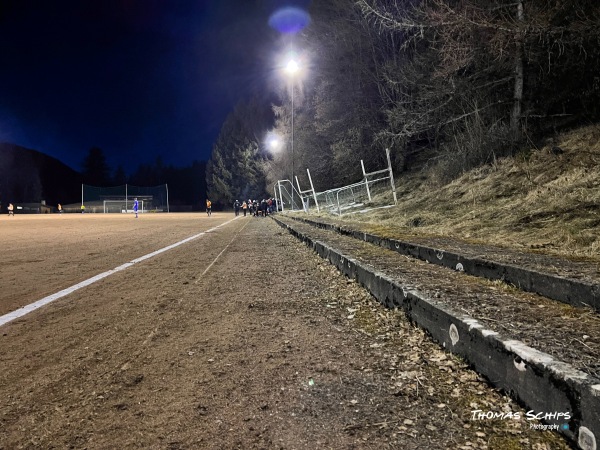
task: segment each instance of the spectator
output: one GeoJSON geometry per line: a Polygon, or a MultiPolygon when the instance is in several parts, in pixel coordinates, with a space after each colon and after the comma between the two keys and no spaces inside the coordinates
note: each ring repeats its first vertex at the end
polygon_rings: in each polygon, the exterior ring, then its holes
{"type": "Polygon", "coordinates": [[[260,206],[261,208],[261,215],[262,217],[266,217],[267,215],[267,211],[268,205],[266,200],[264,199],[263,199],[260,206]]]}

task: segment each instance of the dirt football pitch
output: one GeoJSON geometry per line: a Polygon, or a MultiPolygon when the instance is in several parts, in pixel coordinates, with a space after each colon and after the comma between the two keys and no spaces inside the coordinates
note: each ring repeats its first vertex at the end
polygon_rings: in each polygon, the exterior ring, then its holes
{"type": "Polygon", "coordinates": [[[529,429],[527,423],[515,421],[471,421],[471,409],[519,411],[519,406],[493,389],[464,363],[448,354],[396,311],[384,310],[363,288],[348,280],[269,218],[237,217],[227,213],[143,214],[138,219],[124,214],[4,215],[0,217],[0,315],[4,321],[0,326],[0,449],[324,449],[569,448],[558,434],[529,429]],[[41,301],[48,303],[21,316],[22,307],[41,301]]]}

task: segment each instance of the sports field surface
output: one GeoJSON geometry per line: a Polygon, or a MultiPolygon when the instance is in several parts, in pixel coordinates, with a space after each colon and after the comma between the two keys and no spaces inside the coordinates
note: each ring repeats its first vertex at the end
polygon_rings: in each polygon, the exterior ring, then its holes
{"type": "MultiPolygon", "coordinates": [[[[0,216],[0,244],[3,250],[3,257],[0,264],[4,289],[0,297],[0,315],[33,302],[133,260],[215,227],[233,218],[233,214],[215,213],[209,218],[204,214],[155,214],[147,213],[137,219],[131,214],[69,214],[0,216]]],[[[131,289],[144,289],[143,280],[131,280],[131,289]]]]}
{"type": "Polygon", "coordinates": [[[518,406],[492,389],[463,363],[448,355],[396,311],[385,310],[363,289],[343,276],[269,218],[237,217],[227,213],[199,214],[143,214],[136,220],[133,215],[87,214],[1,216],[0,316],[27,312],[0,325],[0,449],[268,449],[567,448],[560,436],[530,430],[521,422],[471,422],[473,405],[486,410],[519,410],[518,406]],[[45,299],[53,301],[29,312],[21,308],[45,299]]]}

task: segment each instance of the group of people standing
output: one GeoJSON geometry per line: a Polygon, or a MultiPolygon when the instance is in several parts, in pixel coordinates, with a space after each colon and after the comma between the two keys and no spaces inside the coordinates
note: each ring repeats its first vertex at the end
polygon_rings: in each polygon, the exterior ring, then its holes
{"type": "MultiPolygon", "coordinates": [[[[241,202],[236,199],[233,205],[234,212],[236,216],[239,216],[241,211],[245,217],[249,214],[257,217],[258,216],[266,217],[268,215],[273,213],[277,207],[275,198],[268,198],[260,201],[251,199],[241,202]]],[[[206,198],[206,212],[209,217],[212,213],[212,201],[206,198]]]]}
{"type": "Polygon", "coordinates": [[[249,213],[254,216],[260,216],[265,217],[269,214],[272,214],[276,207],[276,201],[272,198],[267,199],[262,199],[261,201],[249,199],[248,201],[244,201],[241,203],[236,199],[233,205],[234,211],[237,217],[240,213],[240,208],[245,216],[249,213]]]}

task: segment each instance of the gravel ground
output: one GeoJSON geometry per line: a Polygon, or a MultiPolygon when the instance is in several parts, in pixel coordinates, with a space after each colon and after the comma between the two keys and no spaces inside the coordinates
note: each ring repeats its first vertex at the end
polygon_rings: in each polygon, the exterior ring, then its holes
{"type": "MultiPolygon", "coordinates": [[[[408,323],[400,311],[385,310],[361,287],[347,279],[269,219],[244,217],[190,242],[106,278],[0,328],[0,449],[36,448],[285,449],[475,449],[562,449],[570,447],[557,433],[535,429],[519,406],[493,389],[462,361],[443,351],[420,330],[408,323]],[[503,413],[506,419],[473,420],[476,411],[503,413]]],[[[31,286],[56,273],[53,265],[40,262],[48,249],[39,244],[11,257],[36,264],[36,276],[31,275],[31,286]]],[[[122,254],[99,244],[95,252],[104,265],[123,264],[139,245],[133,232],[121,247],[122,254]]],[[[207,229],[205,218],[184,216],[169,220],[168,228],[207,229]]],[[[101,237],[107,231],[101,217],[69,224],[101,237]]],[[[54,232],[65,254],[78,255],[80,246],[57,228],[54,232]]],[[[152,240],[152,228],[163,235],[165,230],[156,224],[143,232],[144,240],[152,240]]],[[[23,235],[28,237],[28,222],[18,224],[23,235]]]]}
{"type": "Polygon", "coordinates": [[[284,217],[283,221],[319,240],[327,243],[350,257],[357,258],[396,279],[402,284],[415,288],[432,298],[438,299],[456,311],[465,313],[483,323],[488,328],[511,338],[521,340],[531,347],[549,354],[595,377],[600,379],[600,315],[588,308],[577,308],[533,294],[520,291],[499,281],[493,282],[405,256],[331,231],[318,228],[284,217]]]}

